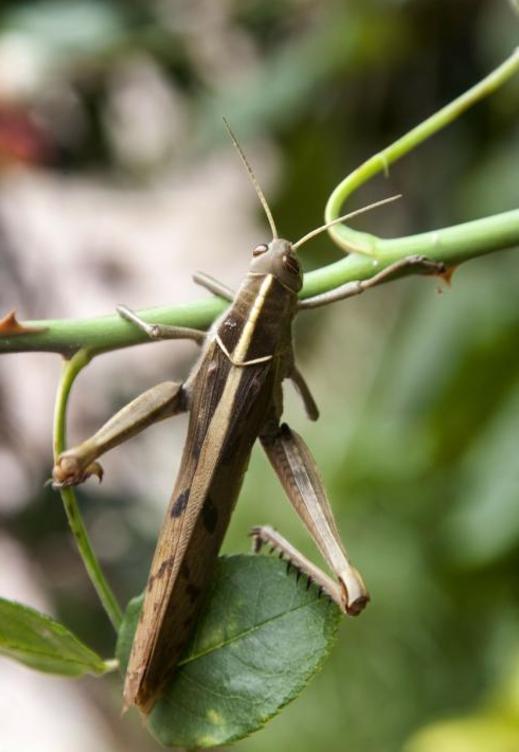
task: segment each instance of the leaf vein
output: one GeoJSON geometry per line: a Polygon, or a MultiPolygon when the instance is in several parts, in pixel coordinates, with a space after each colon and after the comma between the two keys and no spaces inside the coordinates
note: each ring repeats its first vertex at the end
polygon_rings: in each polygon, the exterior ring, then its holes
{"type": "Polygon", "coordinates": [[[196,654],[190,656],[179,662],[178,666],[184,666],[215,651],[223,648],[252,634],[271,622],[281,619],[301,609],[307,608],[316,604],[316,599],[308,602],[298,605],[281,613],[272,616],[265,620],[254,625],[248,629],[243,631],[226,640],[224,640],[196,654]]]}

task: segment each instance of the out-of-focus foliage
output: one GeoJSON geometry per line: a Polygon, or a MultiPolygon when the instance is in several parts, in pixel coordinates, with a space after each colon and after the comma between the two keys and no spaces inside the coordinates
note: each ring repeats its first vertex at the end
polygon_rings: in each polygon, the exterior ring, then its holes
{"type": "Polygon", "coordinates": [[[519,746],[518,702],[519,676],[517,656],[513,656],[511,663],[513,669],[509,674],[509,679],[500,685],[491,698],[474,714],[435,723],[418,732],[405,747],[405,752],[514,752],[519,746]]]}
{"type": "MultiPolygon", "coordinates": [[[[321,421],[311,426],[287,387],[287,417],[314,451],[350,552],[370,586],[373,601],[360,619],[344,621],[332,659],[306,692],[261,732],[235,745],[244,752],[268,749],[345,752],[443,752],[506,752],[518,748],[519,602],[517,571],[519,552],[517,437],[519,433],[519,308],[517,304],[518,261],[512,251],[470,263],[455,273],[450,287],[437,294],[434,280],[408,279],[330,309],[302,315],[297,328],[298,356],[321,408],[321,421]]],[[[23,276],[16,234],[2,219],[17,165],[22,162],[58,183],[97,177],[128,192],[147,185],[155,191],[188,165],[194,170],[228,147],[219,116],[227,115],[247,148],[258,137],[278,179],[271,201],[282,235],[296,238],[320,222],[328,193],[347,172],[475,82],[508,55],[519,39],[519,16],[508,0],[387,0],[246,2],[17,2],[3,2],[0,30],[0,162],[2,166],[0,300],[22,302],[29,318],[33,301],[45,298],[45,315],[53,316],[52,297],[23,276]]],[[[372,231],[397,237],[518,206],[519,81],[515,80],[392,170],[389,180],[364,189],[363,202],[376,190],[404,193],[404,201],[361,223],[372,231]]],[[[23,469],[25,505],[0,507],[3,527],[31,552],[59,616],[103,655],[112,649],[112,636],[71,549],[61,509],[39,485],[48,475],[49,455],[6,427],[15,425],[4,389],[0,396],[2,450],[23,469]]],[[[88,525],[100,541],[109,575],[123,601],[142,589],[160,515],[143,525],[147,499],[87,488],[82,497],[88,525]]],[[[225,546],[227,553],[245,549],[247,528],[256,523],[273,523],[308,555],[315,555],[260,452],[254,458],[225,546]]],[[[338,253],[323,236],[303,251],[307,269],[338,257],[338,253]]],[[[97,387],[118,406],[132,395],[118,382],[97,387]]],[[[206,221],[197,221],[211,261],[221,252],[206,221]]],[[[103,278],[119,283],[125,270],[107,260],[103,278]]],[[[89,263],[78,268],[87,288],[93,262],[85,249],[89,263]]],[[[182,276],[194,270],[186,247],[182,276]]],[[[211,203],[210,194],[202,194],[200,213],[211,203]]],[[[156,746],[139,736],[139,751],[156,746]]],[[[112,716],[123,732],[116,699],[112,716]]],[[[79,384],[75,400],[89,399],[79,384]]],[[[23,368],[23,356],[18,356],[12,367],[23,368]]],[[[219,272],[225,282],[232,269],[219,272]]]]}

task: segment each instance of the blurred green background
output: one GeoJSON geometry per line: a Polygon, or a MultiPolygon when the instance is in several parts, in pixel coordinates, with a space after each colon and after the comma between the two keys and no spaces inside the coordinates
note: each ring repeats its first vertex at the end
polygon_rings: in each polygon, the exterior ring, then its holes
{"type": "MultiPolygon", "coordinates": [[[[61,276],[67,247],[51,256],[51,242],[30,248],[17,198],[20,184],[48,219],[48,204],[38,198],[42,184],[67,193],[73,185],[76,204],[92,202],[92,185],[111,192],[94,222],[104,223],[122,196],[151,194],[153,211],[132,216],[152,247],[158,212],[167,234],[175,229],[160,191],[177,174],[188,174],[193,198],[180,212],[194,215],[177,256],[172,304],[191,287],[191,239],[208,253],[205,269],[234,284],[265,224],[252,194],[246,207],[230,204],[216,217],[212,198],[221,191],[217,170],[203,171],[226,153],[239,193],[252,192],[220,122],[225,113],[262,176],[282,235],[296,239],[321,222],[325,201],[336,183],[357,165],[469,87],[502,61],[518,43],[519,17],[513,3],[502,0],[350,0],[141,1],[81,0],[26,2],[2,2],[0,21],[0,297],[3,311],[17,304],[25,318],[100,315],[122,301],[147,307],[167,302],[163,289],[156,300],[151,283],[138,298],[139,279],[124,287],[132,253],[123,231],[113,239],[120,253],[113,261],[110,243],[95,250],[85,240],[61,276]],[[81,293],[63,299],[58,292],[80,277],[87,301],[78,309],[81,293]],[[216,220],[229,225],[233,252],[224,256],[216,220]],[[88,296],[95,274],[102,280],[103,295],[88,296]],[[42,263],[52,279],[40,283],[34,264],[42,263]]],[[[296,332],[298,357],[322,411],[319,423],[310,425],[288,387],[286,417],[305,437],[320,466],[344,538],[372,593],[372,604],[358,620],[345,620],[332,658],[302,696],[261,731],[235,746],[244,752],[272,749],[371,752],[513,752],[519,750],[519,461],[519,350],[518,261],[509,251],[469,263],[455,273],[450,289],[431,279],[410,278],[325,310],[301,315],[296,332]]],[[[30,564],[48,608],[105,656],[113,651],[113,635],[73,549],[60,503],[42,484],[49,473],[53,387],[58,368],[35,381],[30,390],[45,418],[32,414],[20,428],[17,387],[52,356],[4,357],[0,374],[0,466],[6,479],[0,502],[2,534],[30,564]]],[[[410,234],[517,207],[519,180],[519,83],[516,79],[392,169],[390,177],[365,188],[359,201],[400,191],[404,201],[363,219],[358,225],[385,236],[410,234]]],[[[155,458],[177,465],[183,425],[153,436],[130,452],[144,484],[133,492],[123,480],[99,489],[92,483],[81,490],[81,506],[113,586],[124,603],[143,587],[168,488],[154,485],[152,466],[155,458]]],[[[138,391],[187,367],[195,351],[177,353],[172,344],[157,346],[160,366],[153,365],[154,346],[137,349],[128,367],[113,354],[114,370],[76,385],[73,440],[81,438],[138,391]],[[147,376],[131,376],[144,357],[147,376]]],[[[246,551],[249,526],[271,523],[312,558],[316,555],[262,454],[256,452],[224,548],[226,552],[246,551]]],[[[117,681],[108,679],[73,684],[85,703],[94,706],[100,737],[80,749],[149,750],[158,748],[132,718],[121,719],[117,681]]],[[[70,726],[58,742],[31,724],[32,706],[27,699],[24,729],[43,749],[80,748],[70,726]]],[[[325,235],[304,249],[307,270],[340,257],[325,235]]],[[[64,233],[59,209],[52,217],[51,239],[64,233]]],[[[158,272],[167,281],[167,260],[158,272]]]]}

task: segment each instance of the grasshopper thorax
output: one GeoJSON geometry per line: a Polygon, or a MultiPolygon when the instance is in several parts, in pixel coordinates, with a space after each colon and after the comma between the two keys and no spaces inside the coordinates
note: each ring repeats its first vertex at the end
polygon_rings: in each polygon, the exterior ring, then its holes
{"type": "Polygon", "coordinates": [[[261,244],[255,247],[252,253],[253,257],[249,271],[254,274],[271,274],[284,286],[295,293],[299,292],[303,284],[303,274],[293,246],[289,241],[279,238],[275,238],[267,244],[261,244]]]}

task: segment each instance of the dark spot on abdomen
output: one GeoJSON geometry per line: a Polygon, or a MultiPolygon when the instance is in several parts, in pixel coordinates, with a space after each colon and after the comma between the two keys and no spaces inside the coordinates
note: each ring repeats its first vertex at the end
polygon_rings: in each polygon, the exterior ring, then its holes
{"type": "Polygon", "coordinates": [[[205,527],[208,532],[212,534],[215,530],[217,525],[218,519],[218,510],[216,506],[209,495],[203,505],[202,511],[203,521],[205,527]]]}
{"type": "Polygon", "coordinates": [[[237,451],[239,445],[242,440],[242,434],[235,434],[231,438],[226,441],[221,457],[221,463],[224,465],[229,465],[234,462],[237,451]]]}
{"type": "Polygon", "coordinates": [[[175,556],[171,556],[162,562],[156,575],[157,578],[162,578],[166,572],[171,570],[173,566],[175,556]]]}
{"type": "Polygon", "coordinates": [[[188,584],[186,587],[186,592],[191,602],[193,602],[197,600],[202,591],[201,588],[193,584],[188,584]]]}
{"type": "Polygon", "coordinates": [[[166,573],[171,571],[173,567],[174,561],[175,556],[170,556],[170,557],[161,562],[158,570],[154,573],[150,575],[147,586],[148,592],[152,589],[155,581],[163,578],[166,573]]]}
{"type": "Polygon", "coordinates": [[[171,517],[176,518],[180,517],[184,512],[188,502],[190,493],[189,489],[185,489],[179,496],[173,505],[171,511],[171,517]]]}
{"type": "Polygon", "coordinates": [[[184,560],[181,566],[180,571],[181,576],[188,580],[191,578],[191,575],[189,566],[187,562],[185,561],[184,560]]]}

